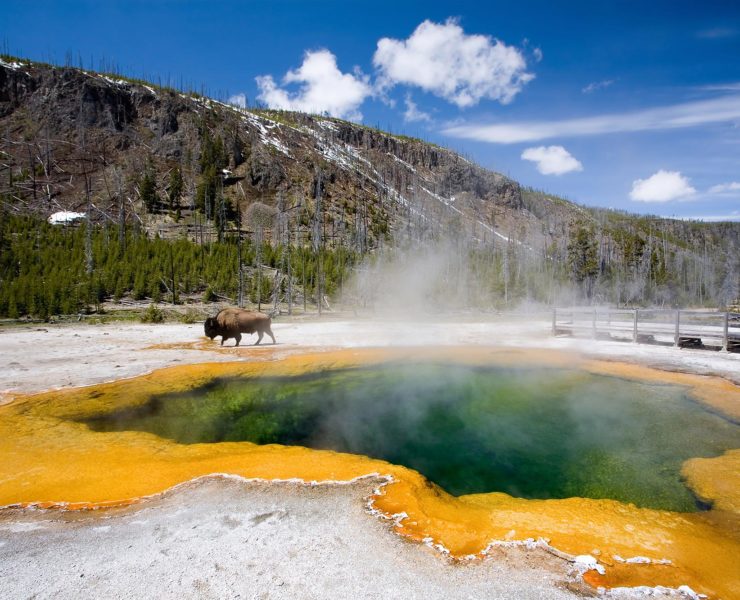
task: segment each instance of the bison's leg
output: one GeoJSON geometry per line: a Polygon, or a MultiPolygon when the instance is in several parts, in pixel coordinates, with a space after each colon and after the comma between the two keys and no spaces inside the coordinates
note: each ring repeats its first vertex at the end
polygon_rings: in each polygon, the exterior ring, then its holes
{"type": "Polygon", "coordinates": [[[255,345],[259,345],[263,337],[263,332],[264,331],[260,330],[256,333],[258,333],[258,338],[255,344],[255,345]]]}
{"type": "Polygon", "coordinates": [[[223,346],[225,340],[229,338],[226,337],[228,336],[222,335],[222,339],[220,345],[223,346]]]}
{"type": "Polygon", "coordinates": [[[239,346],[242,337],[240,333],[237,333],[235,336],[236,343],[235,346],[239,346]]]}
{"type": "Polygon", "coordinates": [[[265,330],[268,335],[272,338],[273,344],[276,344],[276,341],[272,331],[270,327],[269,327],[265,330]]]}

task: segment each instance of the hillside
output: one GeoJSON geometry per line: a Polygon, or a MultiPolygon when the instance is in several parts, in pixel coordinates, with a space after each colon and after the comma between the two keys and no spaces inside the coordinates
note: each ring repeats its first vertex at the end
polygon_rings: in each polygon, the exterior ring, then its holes
{"type": "MultiPolygon", "coordinates": [[[[392,248],[424,248],[443,239],[459,248],[458,266],[478,265],[465,281],[487,281],[465,298],[489,296],[493,299],[528,298],[553,303],[568,285],[586,299],[621,303],[718,304],[730,302],[737,296],[740,247],[740,223],[690,223],[586,208],[548,194],[528,189],[501,174],[482,168],[454,152],[429,143],[322,116],[234,107],[211,99],[116,76],[4,57],[0,65],[0,194],[4,215],[48,217],[61,210],[87,214],[92,225],[203,244],[242,239],[259,247],[263,239],[275,246],[347,251],[359,257],[392,248]]],[[[218,283],[222,293],[233,294],[234,281],[218,283]]],[[[7,266],[4,281],[20,275],[7,266]]],[[[201,279],[193,288],[213,286],[214,282],[201,279]]]]}
{"type": "MultiPolygon", "coordinates": [[[[320,170],[327,220],[339,228],[367,229],[367,243],[373,247],[387,226],[411,225],[420,229],[434,229],[448,214],[479,219],[482,232],[499,211],[508,228],[535,223],[522,207],[518,183],[480,168],[452,152],[417,140],[395,136],[345,121],[302,114],[246,110],[193,95],[75,69],[6,61],[0,68],[0,113],[4,152],[14,177],[15,200],[28,211],[85,210],[87,181],[96,206],[114,219],[123,194],[126,208],[144,218],[138,178],[151,164],[159,190],[166,190],[172,169],[181,169],[185,184],[179,203],[183,212],[198,204],[197,189],[207,146],[217,144],[217,168],[233,171],[223,193],[232,206],[260,201],[273,204],[279,194],[292,207],[305,207],[314,196],[320,170]]],[[[155,227],[168,220],[148,215],[145,225],[155,227]]]]}

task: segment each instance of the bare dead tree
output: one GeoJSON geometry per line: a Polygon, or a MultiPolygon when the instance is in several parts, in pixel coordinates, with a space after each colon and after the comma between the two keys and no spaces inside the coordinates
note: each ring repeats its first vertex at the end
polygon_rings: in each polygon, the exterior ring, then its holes
{"type": "Polygon", "coordinates": [[[317,266],[316,279],[316,289],[318,313],[320,317],[322,313],[322,296],[323,292],[322,283],[322,254],[324,241],[323,230],[323,223],[324,219],[322,203],[322,172],[318,168],[316,177],[315,194],[315,208],[312,226],[312,247],[316,257],[317,266]]]}
{"type": "MultiPolygon", "coordinates": [[[[236,218],[237,232],[237,252],[238,284],[238,298],[237,303],[240,308],[244,308],[244,279],[243,272],[242,249],[242,242],[241,238],[242,230],[242,224],[241,203],[237,199],[236,206],[236,210],[237,214],[236,218]]],[[[242,197],[246,197],[241,183],[239,183],[238,188],[242,197]]]]}
{"type": "MultiPolygon", "coordinates": [[[[276,272],[273,289],[273,311],[277,313],[279,305],[283,278],[287,275],[288,279],[290,276],[290,258],[289,254],[290,242],[287,230],[287,211],[284,194],[280,191],[277,195],[277,203],[275,217],[275,230],[274,241],[281,250],[281,256],[280,267],[276,272]]],[[[288,284],[290,293],[290,284],[288,284]]]]}

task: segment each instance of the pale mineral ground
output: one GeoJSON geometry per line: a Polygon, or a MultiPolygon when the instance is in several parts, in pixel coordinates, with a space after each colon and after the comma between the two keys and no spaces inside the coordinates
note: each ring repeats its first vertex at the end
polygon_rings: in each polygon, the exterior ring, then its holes
{"type": "MultiPolygon", "coordinates": [[[[497,549],[487,560],[454,564],[432,548],[406,541],[391,532],[389,524],[366,512],[366,499],[378,482],[367,480],[345,485],[318,485],[248,482],[217,478],[192,482],[130,508],[81,512],[6,509],[0,512],[0,598],[461,598],[560,599],[581,597],[594,592],[579,584],[570,564],[539,549],[497,549]]],[[[616,342],[551,337],[547,316],[518,316],[514,318],[410,320],[294,320],[279,317],[272,326],[279,344],[219,351],[219,343],[202,339],[202,324],[35,325],[0,329],[0,402],[11,402],[14,394],[95,384],[143,374],[167,366],[214,361],[271,360],[298,353],[357,347],[469,346],[474,345],[548,349],[603,359],[631,362],[670,370],[720,376],[740,383],[740,354],[616,342]]],[[[681,597],[683,593],[655,593],[650,597],[681,597]]],[[[609,595],[632,598],[635,591],[609,595]]],[[[244,337],[247,345],[257,338],[244,337]]]]}

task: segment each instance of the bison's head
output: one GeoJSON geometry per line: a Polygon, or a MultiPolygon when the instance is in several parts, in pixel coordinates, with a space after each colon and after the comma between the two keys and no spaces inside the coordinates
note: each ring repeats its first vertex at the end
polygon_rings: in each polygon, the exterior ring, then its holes
{"type": "Polygon", "coordinates": [[[217,327],[217,322],[214,317],[210,317],[205,320],[204,325],[205,336],[209,337],[212,341],[218,334],[217,327]]]}

